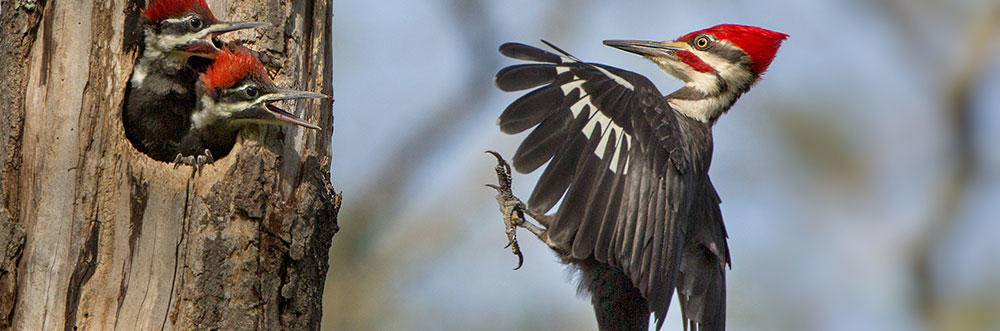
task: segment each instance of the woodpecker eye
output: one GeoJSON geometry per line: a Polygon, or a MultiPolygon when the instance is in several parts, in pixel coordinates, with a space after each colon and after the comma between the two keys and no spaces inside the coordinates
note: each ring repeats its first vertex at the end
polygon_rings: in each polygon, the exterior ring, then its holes
{"type": "Polygon", "coordinates": [[[258,96],[259,92],[258,88],[254,86],[248,86],[248,87],[244,89],[244,92],[248,98],[255,98],[258,96]]]}
{"type": "Polygon", "coordinates": [[[202,20],[197,17],[192,17],[189,22],[191,27],[195,29],[200,29],[202,28],[203,24],[202,20]]]}
{"type": "Polygon", "coordinates": [[[698,37],[695,41],[695,47],[700,50],[706,49],[709,44],[709,38],[704,36],[700,37],[698,37]]]}

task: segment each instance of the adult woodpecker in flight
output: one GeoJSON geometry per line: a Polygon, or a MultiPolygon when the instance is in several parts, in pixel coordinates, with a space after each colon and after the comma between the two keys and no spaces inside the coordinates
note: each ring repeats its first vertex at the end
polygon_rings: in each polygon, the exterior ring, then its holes
{"type": "Polygon", "coordinates": [[[548,163],[526,205],[510,193],[509,167],[497,153],[498,197],[515,253],[520,256],[513,230],[519,226],[529,230],[556,251],[562,260],[580,271],[580,290],[590,294],[600,330],[646,330],[652,313],[660,329],[675,288],[678,294],[686,330],[725,330],[725,268],[730,262],[719,198],[708,176],[712,152],[711,127],[766,71],[786,34],[751,26],[724,24],[686,34],[673,41],[607,40],[604,44],[643,56],[657,64],[665,72],[683,81],[684,86],[664,97],[648,79],[636,73],[601,64],[583,62],[545,41],[561,55],[523,44],[507,43],[498,48],[502,55],[535,63],[513,65],[499,70],[494,81],[502,91],[517,91],[539,87],[510,104],[497,121],[503,133],[516,134],[534,127],[515,152],[512,164],[518,172],[529,173],[548,163]],[[532,216],[540,226],[525,221],[524,214],[532,216]],[[562,204],[554,214],[546,215],[560,200],[562,204]]]}
{"type": "Polygon", "coordinates": [[[213,156],[225,156],[232,148],[241,129],[252,123],[265,124],[291,124],[313,129],[319,128],[270,103],[283,100],[313,98],[330,98],[324,94],[278,88],[270,79],[266,70],[256,56],[249,50],[242,46],[231,44],[224,47],[217,55],[211,66],[201,75],[196,88],[199,103],[197,109],[191,116],[191,128],[181,140],[174,162],[192,164],[197,167],[212,161],[213,156]]]}
{"type": "Polygon", "coordinates": [[[190,116],[197,106],[194,88],[198,78],[197,69],[203,69],[205,63],[193,64],[197,58],[210,59],[219,51],[212,38],[226,32],[269,25],[261,22],[220,22],[212,13],[204,0],[151,0],[141,12],[140,26],[144,31],[144,48],[132,74],[127,92],[123,120],[126,135],[137,149],[159,161],[172,161],[175,155],[177,146],[190,125],[190,116]]]}

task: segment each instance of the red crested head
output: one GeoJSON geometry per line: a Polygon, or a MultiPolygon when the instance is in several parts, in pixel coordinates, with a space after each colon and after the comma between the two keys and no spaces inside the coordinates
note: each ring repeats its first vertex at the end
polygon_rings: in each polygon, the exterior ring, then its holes
{"type": "Polygon", "coordinates": [[[200,77],[207,89],[212,90],[219,88],[227,88],[231,87],[240,81],[247,77],[252,77],[258,81],[270,83],[271,81],[267,73],[266,69],[254,54],[248,49],[242,46],[236,45],[230,45],[218,52],[213,63],[200,77]]]}
{"type": "Polygon", "coordinates": [[[189,13],[195,13],[208,23],[214,23],[218,21],[214,16],[204,0],[151,0],[141,12],[145,17],[154,22],[158,22],[164,19],[172,17],[179,17],[189,13]]]}
{"type": "Polygon", "coordinates": [[[721,24],[702,30],[689,33],[676,40],[687,42],[696,36],[705,33],[713,35],[718,39],[728,41],[743,50],[751,59],[751,65],[756,75],[760,76],[767,70],[783,40],[787,38],[787,34],[751,26],[731,24],[721,24]]]}

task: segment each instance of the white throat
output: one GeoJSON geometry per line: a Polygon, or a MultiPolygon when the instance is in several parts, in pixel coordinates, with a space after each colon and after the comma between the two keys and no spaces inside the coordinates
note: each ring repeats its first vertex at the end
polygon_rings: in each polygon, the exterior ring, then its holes
{"type": "Polygon", "coordinates": [[[709,123],[713,122],[729,109],[738,96],[734,93],[707,97],[700,99],[689,99],[667,98],[668,104],[677,111],[691,118],[704,123],[709,123]]]}

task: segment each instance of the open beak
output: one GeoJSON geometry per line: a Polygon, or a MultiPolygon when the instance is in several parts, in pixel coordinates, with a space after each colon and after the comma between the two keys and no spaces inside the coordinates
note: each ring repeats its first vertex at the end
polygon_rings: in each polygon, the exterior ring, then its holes
{"type": "Polygon", "coordinates": [[[210,39],[194,39],[184,44],[181,49],[183,52],[188,53],[192,55],[207,58],[214,58],[219,50],[215,45],[210,39]]]}
{"type": "Polygon", "coordinates": [[[202,36],[189,41],[182,47],[182,51],[196,56],[213,59],[220,50],[212,40],[213,37],[223,33],[244,29],[267,26],[272,24],[265,22],[220,22],[211,25],[202,30],[202,36]]]}
{"type": "MultiPolygon", "coordinates": [[[[319,127],[305,121],[291,113],[269,103],[264,105],[267,112],[263,114],[261,120],[269,122],[275,122],[287,124],[297,125],[312,129],[320,129],[319,127]]],[[[323,98],[332,99],[328,96],[323,94],[296,90],[279,89],[275,92],[262,96],[263,101],[268,102],[296,99],[319,98],[323,98]]]]}
{"type": "Polygon", "coordinates": [[[606,45],[647,57],[665,57],[673,60],[677,60],[676,52],[686,50],[688,45],[685,42],[671,41],[658,42],[654,41],[629,40],[606,40],[602,42],[606,45]]]}

